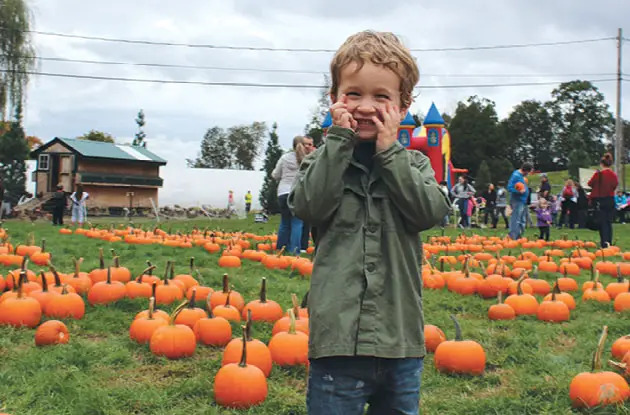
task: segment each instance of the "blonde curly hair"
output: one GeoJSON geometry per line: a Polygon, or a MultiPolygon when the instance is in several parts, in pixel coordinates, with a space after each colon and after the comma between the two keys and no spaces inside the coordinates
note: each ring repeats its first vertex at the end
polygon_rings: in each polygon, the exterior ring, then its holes
{"type": "Polygon", "coordinates": [[[398,37],[390,32],[379,32],[367,30],[354,34],[347,39],[336,52],[330,64],[330,69],[332,80],[330,94],[336,97],[340,82],[340,77],[342,69],[351,63],[357,63],[357,71],[367,62],[387,68],[394,72],[401,80],[400,88],[401,102],[401,107],[408,109],[413,100],[412,93],[415,86],[419,80],[419,70],[415,60],[408,48],[404,46],[398,37]]]}

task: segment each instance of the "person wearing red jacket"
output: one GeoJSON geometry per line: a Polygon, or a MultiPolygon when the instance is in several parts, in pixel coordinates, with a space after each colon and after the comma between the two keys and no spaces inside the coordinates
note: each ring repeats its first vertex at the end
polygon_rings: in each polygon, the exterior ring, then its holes
{"type": "Polygon", "coordinates": [[[618,185],[618,177],[611,169],[613,162],[613,158],[610,153],[606,153],[600,160],[600,165],[601,169],[594,173],[588,183],[592,190],[590,196],[590,200],[597,210],[597,217],[599,226],[600,240],[600,244],[603,249],[612,243],[613,230],[612,225],[615,213],[615,205],[614,198],[615,190],[618,185]]]}

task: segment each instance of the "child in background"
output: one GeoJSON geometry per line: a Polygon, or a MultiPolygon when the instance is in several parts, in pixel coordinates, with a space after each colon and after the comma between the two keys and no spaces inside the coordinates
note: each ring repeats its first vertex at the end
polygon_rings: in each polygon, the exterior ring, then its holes
{"type": "Polygon", "coordinates": [[[539,229],[540,233],[539,239],[544,239],[545,241],[549,241],[550,235],[550,229],[553,220],[551,210],[548,203],[546,199],[540,198],[538,202],[538,206],[535,210],[537,218],[537,225],[539,229]]]}

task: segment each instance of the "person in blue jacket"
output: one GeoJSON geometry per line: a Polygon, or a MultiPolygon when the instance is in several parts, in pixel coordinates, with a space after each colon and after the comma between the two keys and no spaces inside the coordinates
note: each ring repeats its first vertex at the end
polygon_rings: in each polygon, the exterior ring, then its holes
{"type": "Polygon", "coordinates": [[[533,170],[532,164],[528,162],[524,162],[521,167],[513,172],[508,182],[507,188],[510,195],[510,200],[511,214],[509,228],[509,237],[515,240],[520,238],[524,231],[525,227],[525,221],[524,210],[527,209],[527,201],[529,190],[525,177],[533,170]],[[517,184],[522,182],[522,187],[517,184]]]}

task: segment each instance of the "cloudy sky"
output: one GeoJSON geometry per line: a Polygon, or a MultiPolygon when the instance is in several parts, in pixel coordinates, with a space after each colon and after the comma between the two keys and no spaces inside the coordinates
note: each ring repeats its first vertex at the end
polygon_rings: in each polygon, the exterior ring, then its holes
{"type": "MultiPolygon", "coordinates": [[[[598,4],[585,0],[520,1],[514,0],[448,0],[427,2],[415,0],[312,1],[254,0],[187,0],[183,2],[160,0],[29,0],[34,13],[34,30],[47,32],[176,43],[279,48],[336,49],[350,34],[367,28],[396,32],[411,49],[443,48],[583,40],[616,36],[619,26],[630,39],[630,1],[601,0],[598,4]]],[[[113,134],[119,143],[130,142],[136,129],[134,118],[141,107],[145,112],[149,148],[175,165],[195,156],[205,129],[217,125],[223,127],[255,121],[278,122],[281,144],[287,148],[293,136],[302,132],[320,93],[318,89],[294,88],[265,88],[138,83],[36,76],[30,84],[25,121],[27,133],[48,140],[55,136],[74,137],[95,128],[113,134]]],[[[462,51],[415,52],[421,71],[420,85],[439,88],[422,90],[411,110],[423,114],[434,101],[440,110],[452,113],[458,101],[475,94],[495,100],[500,117],[508,114],[513,106],[525,99],[547,100],[554,85],[487,88],[446,88],[457,85],[562,81],[574,79],[612,79],[616,70],[616,44],[614,40],[541,47],[462,51]]],[[[124,62],[169,64],[229,68],[303,71],[307,73],[219,70],[83,64],[41,61],[38,68],[40,72],[131,78],[190,81],[320,85],[333,53],[233,50],[129,44],[67,38],[35,34],[34,39],[39,57],[124,62]]],[[[615,101],[615,82],[596,82],[614,111],[615,101]]],[[[624,116],[630,118],[630,83],[624,82],[624,116]]],[[[624,48],[626,62],[630,61],[629,41],[624,48]]],[[[625,73],[630,73],[630,63],[625,64],[625,73]]]]}

